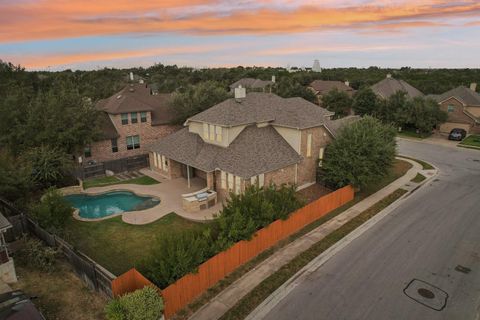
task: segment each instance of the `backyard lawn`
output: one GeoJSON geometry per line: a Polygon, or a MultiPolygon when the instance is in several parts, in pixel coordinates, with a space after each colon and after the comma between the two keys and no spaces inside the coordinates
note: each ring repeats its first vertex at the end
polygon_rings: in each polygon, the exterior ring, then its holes
{"type": "Polygon", "coordinates": [[[121,220],[121,216],[108,219],[102,221],[88,222],[79,221],[72,218],[66,229],[66,240],[76,247],[75,248],[86,254],[108,270],[116,275],[120,275],[131,268],[140,264],[149,254],[149,249],[156,236],[171,232],[189,229],[203,229],[207,227],[208,223],[198,223],[187,220],[173,213],[171,213],[166,216],[152,223],[144,225],[133,225],[125,223],[121,220]]]}
{"type": "Polygon", "coordinates": [[[480,148],[480,135],[471,135],[466,138],[459,144],[460,146],[469,147],[473,147],[480,148]]]}
{"type": "Polygon", "coordinates": [[[129,184],[148,185],[159,184],[160,182],[148,176],[144,176],[130,179],[126,180],[121,180],[114,176],[107,176],[103,177],[94,179],[86,180],[83,183],[83,188],[86,189],[94,187],[100,187],[119,184],[129,184]]]}

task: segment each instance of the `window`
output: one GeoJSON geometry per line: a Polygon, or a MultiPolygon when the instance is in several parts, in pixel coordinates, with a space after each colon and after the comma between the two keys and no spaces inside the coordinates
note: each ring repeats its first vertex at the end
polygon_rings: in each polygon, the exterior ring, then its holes
{"type": "Polygon", "coordinates": [[[215,126],[216,140],[218,142],[222,142],[222,127],[220,126],[215,126]]]}
{"type": "Polygon", "coordinates": [[[116,138],[112,138],[114,139],[111,139],[111,143],[112,153],[118,152],[118,142],[116,138]]]}
{"type": "Polygon", "coordinates": [[[223,189],[227,189],[227,183],[226,172],[222,171],[221,172],[221,188],[223,189]]]}
{"type": "Polygon", "coordinates": [[[91,152],[91,148],[89,147],[85,147],[84,150],[84,154],[85,158],[88,158],[92,156],[91,152]]]}
{"type": "Polygon", "coordinates": [[[234,182],[234,176],[232,174],[228,174],[227,172],[228,188],[228,190],[231,191],[233,190],[234,182]]]}
{"type": "Polygon", "coordinates": [[[324,152],[324,148],[322,148],[324,147],[320,148],[319,155],[319,167],[322,167],[323,163],[324,152]]]}
{"type": "Polygon", "coordinates": [[[121,121],[122,125],[127,125],[128,123],[128,113],[122,113],[121,116],[121,121]]]}
{"type": "Polygon", "coordinates": [[[307,137],[307,150],[306,155],[307,157],[311,157],[312,141],[312,134],[308,134],[307,137]]]}
{"type": "Polygon", "coordinates": [[[127,142],[127,150],[137,149],[140,148],[140,140],[139,135],[134,135],[136,136],[129,136],[126,138],[127,142]]]}
{"type": "Polygon", "coordinates": [[[147,113],[145,112],[141,112],[140,115],[141,121],[142,123],[147,122],[147,113]]]}
{"type": "Polygon", "coordinates": [[[154,151],[153,156],[154,166],[157,167],[158,167],[157,155],[154,151]]]}
{"type": "Polygon", "coordinates": [[[214,141],[215,139],[215,126],[213,125],[209,125],[209,140],[214,141]]]}
{"type": "Polygon", "coordinates": [[[136,123],[138,122],[137,118],[137,114],[136,112],[132,112],[131,115],[131,123],[134,124],[132,123],[136,123]]]}
{"type": "Polygon", "coordinates": [[[447,109],[449,113],[454,111],[455,109],[456,108],[452,105],[448,105],[448,109],[447,109]]]}
{"type": "Polygon", "coordinates": [[[236,194],[240,194],[241,192],[241,178],[239,176],[235,176],[235,192],[236,194]]]}
{"type": "Polygon", "coordinates": [[[203,135],[205,140],[208,140],[209,136],[209,125],[207,123],[203,123],[203,135]]]}

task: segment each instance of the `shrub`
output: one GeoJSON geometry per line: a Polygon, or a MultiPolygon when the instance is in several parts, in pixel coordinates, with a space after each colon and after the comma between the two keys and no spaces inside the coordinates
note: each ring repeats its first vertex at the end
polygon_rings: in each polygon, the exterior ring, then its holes
{"type": "Polygon", "coordinates": [[[107,319],[110,320],[159,320],[162,314],[164,308],[162,299],[155,288],[147,286],[142,289],[137,290],[131,293],[126,294],[118,298],[111,300],[107,305],[105,310],[107,319]]]}
{"type": "Polygon", "coordinates": [[[283,185],[277,188],[274,184],[264,188],[252,187],[247,188],[243,194],[231,194],[226,205],[221,212],[219,219],[219,237],[217,243],[220,249],[225,249],[237,241],[250,239],[253,234],[258,230],[268,225],[278,219],[286,219],[290,213],[302,206],[302,202],[296,197],[294,186],[289,186],[283,185]]]}
{"type": "Polygon", "coordinates": [[[47,246],[41,241],[37,239],[25,238],[23,245],[19,253],[19,259],[25,264],[29,266],[40,270],[46,272],[50,272],[54,271],[55,267],[55,263],[58,252],[56,249],[47,246]]]}
{"type": "Polygon", "coordinates": [[[71,164],[65,153],[56,148],[41,146],[28,150],[23,156],[24,159],[31,164],[32,176],[33,181],[39,186],[43,188],[47,188],[55,185],[63,180],[69,169],[71,164]]]}
{"type": "Polygon", "coordinates": [[[57,189],[51,188],[45,194],[39,204],[32,208],[32,213],[34,217],[40,225],[42,227],[49,231],[56,233],[61,233],[63,230],[66,223],[70,218],[73,212],[73,209],[68,201],[67,202],[57,189]]]}
{"type": "Polygon", "coordinates": [[[394,161],[396,144],[395,137],[395,130],[389,125],[382,124],[379,120],[369,116],[366,117],[342,129],[337,137],[326,149],[322,168],[323,174],[323,178],[327,185],[335,188],[344,186],[350,184],[357,188],[361,188],[380,179],[388,173],[394,161]]]}
{"type": "Polygon", "coordinates": [[[178,233],[171,233],[162,235],[158,237],[152,246],[152,252],[141,269],[158,287],[164,288],[178,279],[187,274],[194,271],[199,265],[210,257],[215,253],[213,245],[214,241],[208,229],[202,233],[196,231],[188,230],[178,233]]]}

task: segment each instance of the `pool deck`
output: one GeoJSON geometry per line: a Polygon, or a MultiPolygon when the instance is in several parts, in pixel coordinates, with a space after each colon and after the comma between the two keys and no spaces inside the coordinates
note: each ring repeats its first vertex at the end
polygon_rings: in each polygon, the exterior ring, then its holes
{"type": "Polygon", "coordinates": [[[154,172],[148,169],[142,169],[140,172],[160,182],[159,184],[149,185],[124,184],[90,188],[82,192],[88,194],[96,194],[116,190],[124,190],[131,191],[139,195],[152,196],[160,199],[160,204],[154,207],[145,210],[125,212],[121,214],[124,222],[137,225],[147,224],[157,220],[170,213],[174,212],[180,216],[190,220],[201,222],[212,220],[215,214],[219,212],[222,208],[222,204],[218,203],[213,207],[194,213],[186,212],[182,207],[182,194],[194,192],[205,188],[205,184],[204,180],[197,178],[191,179],[191,187],[188,188],[186,179],[181,178],[169,180],[154,172]]]}

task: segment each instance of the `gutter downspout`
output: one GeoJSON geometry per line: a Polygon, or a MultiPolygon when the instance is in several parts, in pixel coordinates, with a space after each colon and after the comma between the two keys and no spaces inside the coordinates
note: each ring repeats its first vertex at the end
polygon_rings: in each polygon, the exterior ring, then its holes
{"type": "Polygon", "coordinates": [[[187,180],[188,188],[189,188],[191,187],[190,182],[190,172],[189,168],[190,168],[188,164],[187,166],[187,180]]]}

